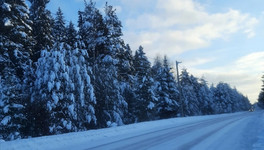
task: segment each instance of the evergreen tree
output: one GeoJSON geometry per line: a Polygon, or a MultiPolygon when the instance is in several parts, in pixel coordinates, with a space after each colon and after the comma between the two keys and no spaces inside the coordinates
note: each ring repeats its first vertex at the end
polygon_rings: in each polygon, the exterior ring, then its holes
{"type": "Polygon", "coordinates": [[[122,30],[122,25],[116,14],[116,10],[111,6],[106,3],[105,8],[104,25],[105,23],[107,34],[107,38],[106,43],[107,49],[110,49],[109,53],[112,57],[117,59],[118,63],[116,64],[118,73],[117,79],[118,79],[120,86],[120,92],[126,102],[129,103],[128,108],[122,109],[125,113],[125,117],[126,123],[133,122],[135,121],[135,115],[131,112],[129,111],[132,109],[135,97],[135,91],[133,87],[133,84],[135,80],[133,73],[134,69],[133,64],[133,57],[132,52],[128,44],[125,46],[124,42],[121,37],[123,35],[122,30]]]}
{"type": "Polygon", "coordinates": [[[208,115],[213,113],[212,102],[213,104],[213,94],[209,87],[208,88],[207,81],[204,79],[200,79],[199,86],[197,90],[199,104],[199,108],[200,108],[203,115],[208,115]]]}
{"type": "Polygon", "coordinates": [[[137,98],[135,91],[134,86],[133,86],[126,84],[121,87],[122,92],[122,96],[123,96],[127,104],[127,107],[124,112],[124,123],[126,124],[135,123],[137,120],[137,116],[135,108],[137,106],[137,102],[136,98],[137,98]]]}
{"type": "Polygon", "coordinates": [[[74,121],[76,114],[74,110],[74,106],[76,105],[74,99],[72,98],[73,92],[69,90],[71,86],[69,85],[71,82],[69,76],[69,68],[66,64],[66,55],[67,51],[62,47],[63,43],[59,44],[55,44],[54,48],[52,49],[50,53],[51,61],[53,61],[49,64],[51,65],[50,72],[51,72],[51,78],[55,78],[53,79],[55,80],[48,82],[48,87],[47,87],[50,93],[53,100],[52,102],[48,102],[47,107],[48,105],[48,110],[51,111],[50,129],[50,133],[52,134],[65,133],[73,131],[77,131],[76,126],[74,123],[74,121]],[[52,77],[54,75],[56,77],[52,77]]]}
{"type": "Polygon", "coordinates": [[[259,96],[258,97],[258,106],[261,106],[259,107],[264,108],[264,101],[263,103],[264,96],[264,92],[260,92],[259,96]]]}
{"type": "Polygon", "coordinates": [[[179,92],[176,86],[176,83],[171,72],[171,68],[169,66],[168,61],[166,56],[165,56],[162,64],[161,60],[157,59],[156,60],[154,66],[152,67],[153,72],[154,80],[157,81],[156,90],[158,100],[157,105],[158,114],[160,117],[161,118],[167,118],[176,117],[178,112],[178,108],[179,106],[177,100],[178,102],[179,96],[179,92]]]}
{"type": "Polygon", "coordinates": [[[96,120],[94,106],[96,103],[93,87],[91,84],[91,80],[89,75],[92,69],[88,65],[88,56],[87,51],[77,49],[69,51],[63,48],[64,43],[56,42],[53,48],[50,52],[44,50],[37,64],[35,87],[32,100],[34,103],[41,104],[44,111],[39,113],[41,115],[34,117],[37,119],[34,123],[34,130],[40,130],[38,131],[34,131],[36,135],[55,134],[76,131],[83,131],[92,128],[96,124],[96,120]],[[41,125],[44,124],[49,127],[48,129],[41,125]],[[44,116],[42,121],[38,116],[44,116]],[[39,124],[40,121],[43,124],[39,124]]]}
{"type": "Polygon", "coordinates": [[[119,50],[119,52],[116,57],[118,58],[117,68],[118,70],[118,76],[117,78],[120,84],[121,93],[125,100],[128,104],[128,107],[126,111],[125,112],[124,119],[124,123],[128,124],[129,123],[134,123],[136,118],[134,113],[133,112],[133,106],[135,106],[135,92],[134,85],[135,81],[134,72],[133,59],[133,55],[129,45],[126,45],[126,47],[119,50]]]}
{"type": "Polygon", "coordinates": [[[92,86],[91,81],[92,83],[90,76],[92,74],[92,70],[88,63],[88,54],[86,50],[81,50],[77,48],[75,50],[71,51],[70,52],[69,58],[66,58],[69,60],[70,70],[69,74],[71,75],[70,78],[71,79],[70,88],[73,94],[69,97],[75,102],[74,107],[71,107],[70,112],[76,115],[72,115],[74,116],[74,123],[77,127],[79,131],[83,131],[89,129],[94,128],[97,122],[97,120],[95,114],[95,106],[97,102],[96,101],[93,84],[92,86]]]}
{"type": "Polygon", "coordinates": [[[97,60],[100,62],[97,62],[95,67],[95,71],[94,73],[96,78],[95,81],[95,90],[97,101],[96,113],[98,121],[98,126],[100,127],[104,127],[114,125],[114,124],[121,125],[123,124],[123,120],[125,109],[127,108],[127,104],[121,94],[121,90],[117,78],[117,68],[115,65],[117,61],[117,60],[112,58],[110,55],[106,55],[102,60],[97,60]]]}
{"type": "Polygon", "coordinates": [[[6,140],[12,140],[23,137],[23,133],[21,133],[25,125],[26,119],[24,114],[24,110],[26,105],[21,96],[19,95],[22,93],[21,88],[21,80],[11,73],[15,73],[11,70],[7,69],[4,69],[1,76],[0,75],[1,81],[1,86],[0,113],[0,130],[1,136],[0,138],[6,140]]]}
{"type": "Polygon", "coordinates": [[[6,0],[0,2],[2,10],[0,10],[1,14],[0,19],[1,19],[0,34],[1,43],[0,44],[2,61],[12,61],[7,64],[3,65],[1,65],[1,70],[5,68],[4,66],[9,66],[13,64],[12,68],[15,68],[15,74],[21,79],[22,79],[24,75],[24,70],[29,66],[24,64],[28,63],[28,56],[31,51],[30,47],[32,43],[31,32],[31,22],[29,19],[29,13],[28,8],[24,1],[24,0],[15,1],[15,2],[11,1],[11,2],[10,2],[6,0]]]}
{"type": "Polygon", "coordinates": [[[196,93],[199,84],[198,83],[198,79],[192,75],[188,75],[190,74],[184,69],[181,74],[180,78],[180,82],[182,89],[183,108],[185,110],[183,110],[185,115],[190,116],[197,115],[201,115],[201,111],[199,107],[199,102],[197,94],[197,91],[196,93]]]}
{"type": "Polygon", "coordinates": [[[105,47],[106,37],[106,29],[105,25],[103,21],[103,17],[102,16],[97,8],[95,8],[95,4],[92,0],[88,3],[85,2],[85,7],[84,11],[80,11],[78,12],[79,16],[78,25],[79,29],[78,33],[79,37],[79,48],[86,49],[87,49],[89,56],[89,58],[93,60],[90,62],[95,62],[95,58],[99,56],[101,54],[107,54],[107,50],[108,51],[105,47]]]}
{"type": "Polygon", "coordinates": [[[220,82],[216,87],[214,90],[214,109],[215,113],[225,113],[232,112],[232,104],[229,90],[231,89],[229,85],[225,83],[220,82]]]}
{"type": "Polygon", "coordinates": [[[217,113],[228,113],[240,111],[244,111],[249,109],[250,107],[250,103],[247,97],[244,96],[235,89],[236,88],[232,89],[227,83],[224,83],[220,82],[217,86],[212,88],[213,93],[214,95],[213,108],[216,114],[217,113]]]}
{"type": "Polygon", "coordinates": [[[74,24],[70,21],[69,25],[66,27],[66,39],[65,43],[71,47],[71,49],[73,49],[77,48],[77,44],[76,46],[77,40],[77,32],[75,28],[74,29],[74,24]]]}
{"type": "Polygon", "coordinates": [[[258,98],[258,105],[263,108],[264,108],[264,76],[263,74],[262,79],[263,84],[261,90],[261,91],[258,98]]]}
{"type": "Polygon", "coordinates": [[[233,112],[244,111],[246,111],[250,109],[251,105],[247,97],[243,96],[242,94],[238,92],[236,88],[232,88],[234,89],[231,89],[231,98],[233,102],[232,109],[233,112]]]}
{"type": "MultiPolygon", "coordinates": [[[[96,100],[97,98],[96,112],[98,127],[102,127],[111,126],[115,124],[119,125],[123,124],[124,113],[127,107],[127,104],[122,96],[120,87],[120,83],[117,79],[118,75],[118,70],[117,65],[118,61],[116,57],[117,48],[120,47],[119,43],[115,43],[113,39],[118,37],[113,37],[112,33],[108,27],[112,21],[109,22],[107,17],[103,18],[99,11],[94,7],[94,3],[92,1],[86,5],[85,11],[79,15],[79,25],[80,29],[79,34],[81,38],[81,44],[88,49],[89,56],[91,56],[91,65],[93,65],[93,83],[95,90],[96,100]]],[[[105,15],[108,16],[108,14],[105,15]]]]}
{"type": "Polygon", "coordinates": [[[56,61],[56,56],[52,57],[52,53],[51,53],[46,50],[41,51],[41,56],[36,64],[36,78],[32,95],[32,99],[31,102],[33,103],[33,107],[34,107],[32,111],[34,114],[34,120],[32,121],[33,131],[33,136],[49,135],[53,132],[53,128],[50,128],[52,123],[51,122],[52,117],[51,114],[53,110],[57,104],[59,100],[58,95],[57,97],[56,89],[53,93],[53,89],[55,89],[55,83],[56,76],[54,68],[56,61]]]}
{"type": "Polygon", "coordinates": [[[134,71],[133,56],[132,52],[129,45],[125,45],[127,46],[125,48],[121,48],[117,54],[118,64],[117,63],[118,71],[118,80],[122,82],[127,82],[128,84],[132,84],[133,82],[134,71]]]}
{"type": "Polygon", "coordinates": [[[53,27],[53,36],[55,41],[59,43],[64,42],[66,42],[66,36],[67,32],[66,31],[65,20],[62,12],[60,8],[58,8],[58,10],[56,14],[55,21],[53,27]]]}
{"type": "Polygon", "coordinates": [[[32,114],[36,120],[32,120],[33,127],[32,128],[33,135],[36,136],[50,134],[67,133],[65,132],[77,131],[76,119],[76,115],[74,111],[75,102],[72,97],[73,93],[71,93],[69,84],[70,82],[68,73],[69,73],[68,61],[65,57],[69,58],[69,54],[65,50],[65,48],[71,49],[65,45],[66,39],[66,30],[64,18],[63,14],[59,8],[54,22],[53,29],[53,34],[55,42],[52,48],[51,46],[53,43],[51,39],[44,39],[46,38],[51,37],[51,25],[52,18],[49,16],[49,11],[45,10],[45,6],[50,1],[31,1],[32,3],[31,9],[32,15],[31,17],[36,17],[36,21],[35,25],[39,25],[34,29],[41,29],[42,33],[36,36],[37,40],[43,45],[35,47],[36,49],[34,57],[38,61],[38,51],[45,49],[42,53],[41,59],[36,63],[36,79],[33,91],[31,111],[36,113],[32,114]],[[48,15],[42,16],[45,11],[48,15]],[[43,112],[38,112],[39,108],[43,112]],[[40,6],[40,9],[35,7],[40,6]],[[44,89],[39,90],[40,87],[44,89]]]}
{"type": "Polygon", "coordinates": [[[234,88],[230,90],[230,95],[232,102],[232,112],[235,112],[243,110],[242,109],[241,107],[240,109],[240,103],[242,102],[241,99],[240,95],[236,88],[234,88]]]}
{"type": "Polygon", "coordinates": [[[105,7],[105,11],[104,22],[106,30],[106,44],[108,48],[110,55],[114,57],[119,53],[120,53],[121,49],[123,52],[125,48],[124,42],[121,38],[122,34],[123,36],[122,30],[122,26],[121,22],[118,18],[115,11],[117,11],[112,7],[114,6],[108,5],[106,2],[105,7]]]}
{"type": "Polygon", "coordinates": [[[13,1],[3,0],[0,3],[0,58],[0,76],[1,80],[0,113],[0,134],[2,139],[9,140],[20,138],[25,136],[24,131],[27,120],[25,113],[25,111],[27,104],[27,94],[29,94],[24,92],[25,85],[23,81],[26,77],[24,72],[30,68],[30,61],[29,59],[30,47],[32,39],[30,35],[31,33],[31,23],[29,20],[29,13],[28,8],[24,0],[13,1]]]}
{"type": "Polygon", "coordinates": [[[136,91],[135,92],[137,96],[136,100],[137,100],[136,104],[135,109],[134,111],[137,117],[137,121],[141,122],[142,121],[153,120],[155,119],[156,105],[157,100],[154,89],[153,90],[154,85],[154,81],[151,75],[151,65],[144,53],[143,48],[141,45],[138,50],[136,52],[134,59],[135,74],[136,80],[135,87],[136,91]]]}
{"type": "Polygon", "coordinates": [[[49,50],[52,48],[53,44],[52,29],[53,19],[52,19],[50,11],[49,12],[46,8],[46,6],[49,2],[49,0],[28,0],[31,2],[30,13],[30,18],[33,22],[32,29],[32,34],[35,41],[33,48],[33,53],[32,58],[33,62],[36,62],[40,56],[41,50],[45,50],[43,49],[49,50]]]}

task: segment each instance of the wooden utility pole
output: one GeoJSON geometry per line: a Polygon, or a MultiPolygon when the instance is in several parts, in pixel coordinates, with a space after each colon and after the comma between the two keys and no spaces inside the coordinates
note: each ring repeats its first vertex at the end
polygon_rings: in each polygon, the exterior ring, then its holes
{"type": "Polygon", "coordinates": [[[181,85],[179,80],[179,76],[178,65],[183,62],[180,62],[176,61],[176,65],[177,77],[178,87],[180,94],[179,93],[180,105],[181,117],[184,117],[183,108],[182,94],[182,90],[181,85]]]}

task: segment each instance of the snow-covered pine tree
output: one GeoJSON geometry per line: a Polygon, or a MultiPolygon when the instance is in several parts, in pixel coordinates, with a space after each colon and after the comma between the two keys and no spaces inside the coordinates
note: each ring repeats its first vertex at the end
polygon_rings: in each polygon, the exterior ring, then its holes
{"type": "Polygon", "coordinates": [[[201,111],[199,107],[199,101],[197,95],[196,89],[198,88],[198,80],[193,75],[189,75],[189,74],[186,69],[183,69],[181,74],[180,77],[180,82],[182,90],[182,97],[181,97],[183,101],[183,107],[184,115],[188,116],[201,115],[201,111]]]}
{"type": "Polygon", "coordinates": [[[127,85],[123,87],[122,91],[122,95],[124,98],[127,104],[127,109],[125,109],[124,114],[124,119],[123,119],[125,124],[128,124],[135,123],[137,119],[136,113],[135,106],[137,106],[137,102],[136,99],[137,97],[135,91],[134,86],[129,86],[128,84],[124,84],[127,85]]]}
{"type": "Polygon", "coordinates": [[[23,113],[23,110],[25,106],[25,103],[21,100],[19,96],[21,93],[21,80],[15,75],[13,74],[15,73],[13,69],[8,69],[10,68],[5,67],[5,69],[1,71],[1,89],[0,110],[0,131],[1,135],[0,138],[6,140],[13,140],[19,138],[21,138],[21,130],[26,120],[26,119],[23,113]]]}
{"type": "MultiPolygon", "coordinates": [[[[117,77],[118,80],[120,85],[121,95],[126,99],[124,100],[128,103],[133,103],[133,102],[135,98],[135,89],[134,91],[133,86],[135,79],[133,73],[134,69],[133,64],[133,57],[132,52],[129,46],[130,45],[125,45],[124,42],[121,37],[123,35],[122,30],[122,25],[116,14],[116,10],[110,4],[109,6],[106,2],[105,7],[105,13],[104,22],[107,29],[107,37],[106,44],[111,50],[110,52],[112,57],[118,59],[118,63],[116,65],[118,70],[117,77]]],[[[133,122],[134,122],[135,118],[135,116],[130,111],[131,106],[128,105],[129,108],[127,108],[123,109],[123,113],[124,112],[126,116],[125,117],[126,123],[133,122]]]]}
{"type": "Polygon", "coordinates": [[[228,113],[240,111],[244,110],[248,110],[250,107],[251,106],[249,101],[247,97],[244,96],[240,93],[234,88],[232,89],[229,84],[220,82],[216,87],[212,87],[211,89],[212,89],[214,95],[213,108],[216,114],[217,113],[228,113]]]}
{"type": "Polygon", "coordinates": [[[33,86],[31,100],[31,109],[30,111],[32,114],[31,126],[32,128],[30,132],[33,137],[38,136],[49,135],[50,133],[50,128],[49,130],[50,125],[51,113],[51,106],[49,111],[48,107],[48,103],[51,103],[53,100],[51,96],[52,92],[51,90],[55,83],[54,82],[55,76],[53,68],[51,67],[52,63],[51,53],[46,50],[42,50],[40,57],[36,63],[36,67],[35,76],[36,79],[33,86]]]}
{"type": "Polygon", "coordinates": [[[121,90],[122,95],[127,103],[128,103],[128,107],[126,111],[125,112],[124,119],[124,123],[126,124],[135,122],[136,117],[133,111],[134,111],[135,101],[136,98],[134,86],[135,80],[134,74],[133,55],[129,45],[127,44],[124,50],[122,47],[116,57],[118,58],[118,65],[117,63],[118,71],[118,81],[120,82],[121,90]]]}
{"type": "Polygon", "coordinates": [[[259,94],[258,101],[258,105],[263,108],[264,108],[264,74],[262,77],[262,82],[263,82],[261,90],[259,94]]]}
{"type": "MultiPolygon", "coordinates": [[[[86,50],[88,53],[87,59],[92,69],[89,73],[91,78],[91,82],[94,88],[94,92],[96,99],[95,112],[96,116],[96,120],[92,120],[97,123],[96,127],[107,127],[107,121],[111,121],[113,120],[105,119],[105,114],[109,115],[109,110],[106,110],[106,104],[113,99],[109,100],[110,99],[105,97],[112,94],[106,92],[114,91],[115,94],[115,86],[119,86],[116,83],[110,91],[109,86],[113,84],[107,82],[114,82],[114,76],[113,77],[115,70],[110,69],[116,69],[111,66],[111,62],[103,62],[102,59],[111,51],[106,48],[106,28],[103,19],[103,17],[97,8],[95,8],[95,4],[92,0],[89,2],[85,2],[85,7],[84,11],[79,11],[79,15],[78,26],[79,27],[78,34],[78,48],[81,49],[86,50]],[[104,85],[109,83],[108,87],[104,85]],[[108,79],[103,81],[102,79],[108,79]],[[103,93],[102,90],[106,90],[103,93]],[[107,65],[103,63],[108,63],[107,65]]],[[[116,101],[121,100],[116,97],[115,98],[116,101]]]]}
{"type": "Polygon", "coordinates": [[[240,110],[245,111],[249,110],[251,108],[251,104],[247,96],[245,96],[240,93],[240,110]]]}
{"type": "Polygon", "coordinates": [[[36,79],[32,96],[32,100],[33,106],[32,110],[35,114],[33,122],[33,130],[34,136],[63,133],[74,131],[77,131],[76,119],[75,104],[75,100],[73,97],[73,91],[71,85],[71,81],[69,75],[69,67],[66,62],[66,54],[68,51],[64,50],[62,44],[61,46],[58,42],[50,52],[44,50],[41,52],[41,56],[36,64],[36,79]],[[43,112],[38,112],[40,108],[43,112]]]}
{"type": "Polygon", "coordinates": [[[134,59],[135,74],[136,80],[135,86],[137,99],[136,97],[136,106],[134,106],[135,110],[135,114],[137,117],[136,121],[138,122],[150,120],[154,120],[155,119],[156,107],[157,99],[154,90],[154,81],[151,75],[151,65],[144,53],[143,48],[141,45],[137,51],[136,51],[134,59]]]}
{"type": "Polygon", "coordinates": [[[67,32],[66,31],[65,20],[62,12],[60,8],[58,8],[58,12],[57,10],[56,15],[53,27],[53,33],[54,41],[58,43],[61,43],[66,41],[66,36],[67,32]]]}
{"type": "Polygon", "coordinates": [[[213,94],[209,87],[208,88],[207,81],[205,79],[201,78],[200,80],[199,78],[199,86],[197,90],[198,97],[199,103],[199,108],[200,108],[203,115],[208,115],[213,113],[213,110],[211,106],[212,106],[213,100],[213,94]]]}
{"type": "Polygon", "coordinates": [[[240,93],[238,92],[236,88],[234,88],[230,90],[231,99],[233,103],[232,108],[232,112],[236,112],[241,111],[249,110],[251,105],[250,104],[248,99],[240,93]]]}
{"type": "MultiPolygon", "coordinates": [[[[16,2],[4,0],[0,2],[1,6],[1,14],[0,18],[1,23],[0,25],[1,41],[0,46],[1,50],[2,60],[10,59],[14,65],[16,72],[15,74],[21,79],[22,79],[24,75],[24,71],[28,66],[24,64],[28,61],[28,56],[31,51],[30,47],[31,47],[32,43],[31,30],[31,22],[29,19],[29,13],[27,5],[26,5],[24,0],[14,1],[16,2]],[[5,57],[10,57],[8,58],[5,57]]],[[[5,67],[1,66],[1,69],[5,67]]]]}
{"type": "Polygon", "coordinates": [[[230,95],[229,90],[231,89],[229,85],[225,83],[220,82],[220,84],[219,82],[213,91],[214,97],[214,102],[213,106],[215,113],[219,114],[221,113],[225,113],[232,112],[231,98],[230,95]]]}
{"type": "Polygon", "coordinates": [[[36,62],[40,56],[41,50],[45,50],[43,49],[49,50],[51,49],[53,45],[52,26],[53,19],[50,12],[46,9],[46,5],[48,4],[50,0],[28,0],[31,2],[30,13],[30,18],[33,22],[32,29],[32,33],[34,40],[33,52],[32,57],[33,62],[36,62]]]}
{"type": "Polygon", "coordinates": [[[162,84],[164,72],[163,63],[160,57],[158,55],[154,60],[154,64],[151,69],[151,74],[153,78],[154,82],[153,88],[154,90],[155,95],[158,101],[157,100],[156,107],[156,111],[155,116],[158,118],[162,118],[164,117],[163,108],[166,107],[165,104],[166,103],[164,99],[164,97],[168,97],[167,92],[165,96],[163,90],[165,89],[162,89],[162,84]]]}
{"type": "Polygon", "coordinates": [[[106,48],[104,47],[106,38],[106,29],[105,25],[103,21],[103,17],[97,8],[95,8],[95,3],[91,0],[88,4],[85,0],[85,7],[84,11],[79,11],[78,14],[79,14],[78,27],[79,27],[78,34],[80,42],[77,44],[79,44],[79,48],[88,50],[89,58],[93,60],[89,61],[92,63],[95,62],[95,58],[101,54],[106,54],[107,52],[106,48]]]}
{"type": "Polygon", "coordinates": [[[67,62],[68,58],[65,58],[70,55],[67,55],[68,51],[64,49],[64,43],[55,43],[54,47],[53,48],[50,52],[51,61],[50,64],[51,78],[55,78],[49,82],[48,87],[47,87],[50,93],[53,100],[54,101],[49,101],[47,105],[48,106],[48,110],[51,111],[50,116],[51,114],[50,127],[50,133],[53,134],[67,133],[68,132],[77,131],[77,125],[73,123],[75,123],[76,116],[76,112],[74,110],[75,105],[76,107],[76,103],[73,97],[73,92],[71,89],[71,83],[72,83],[69,76],[70,76],[69,67],[66,62],[67,62]],[[54,72],[55,77],[52,77],[54,72]]]}
{"type": "Polygon", "coordinates": [[[261,91],[264,92],[264,74],[262,77],[262,84],[263,82],[262,86],[261,91]]]}
{"type": "Polygon", "coordinates": [[[116,10],[113,7],[113,6],[107,4],[107,2],[106,2],[104,10],[105,10],[104,23],[106,28],[107,34],[106,32],[107,37],[106,35],[107,40],[105,41],[109,48],[111,48],[111,54],[114,58],[118,53],[120,53],[121,49],[123,52],[125,48],[125,46],[124,42],[121,37],[123,35],[122,30],[122,26],[121,22],[118,18],[116,14],[116,10]]]}
{"type": "Polygon", "coordinates": [[[77,48],[77,44],[76,46],[77,40],[77,32],[75,28],[73,23],[70,21],[69,25],[66,27],[66,39],[65,43],[70,47],[72,48],[70,49],[74,49],[77,48]]]}
{"type": "Polygon", "coordinates": [[[75,120],[74,125],[75,123],[79,131],[83,131],[89,129],[94,128],[97,122],[97,120],[95,114],[95,106],[97,102],[95,97],[93,85],[91,84],[91,80],[90,75],[92,74],[92,70],[88,63],[88,54],[86,50],[81,50],[77,48],[68,52],[70,52],[69,58],[67,58],[69,61],[70,70],[69,74],[71,75],[70,78],[71,79],[70,88],[73,94],[70,97],[75,103],[74,107],[70,107],[72,108],[70,112],[75,115],[74,120],[75,120]]]}
{"type": "Polygon", "coordinates": [[[1,83],[0,116],[0,139],[9,140],[20,138],[25,136],[24,131],[27,121],[25,111],[27,104],[27,94],[24,90],[25,85],[23,81],[26,77],[24,72],[30,68],[30,61],[29,57],[31,42],[32,40],[30,36],[31,32],[31,23],[29,20],[29,11],[27,6],[24,0],[13,1],[3,0],[0,3],[0,58],[0,73],[1,83]]]}
{"type": "MultiPolygon", "coordinates": [[[[94,83],[95,93],[97,98],[96,113],[98,121],[98,126],[103,127],[117,125],[122,125],[123,123],[124,113],[127,108],[127,104],[122,95],[120,84],[118,80],[118,70],[117,65],[118,61],[116,58],[116,53],[122,48],[120,36],[122,35],[121,28],[117,31],[113,25],[119,19],[115,16],[110,16],[116,13],[114,11],[110,6],[105,6],[105,16],[103,21],[104,25],[104,32],[100,32],[105,34],[100,34],[95,37],[100,41],[95,41],[94,45],[98,45],[102,48],[100,49],[96,46],[94,51],[97,53],[95,57],[96,61],[94,67],[94,76],[95,74],[94,83]],[[100,40],[104,40],[102,44],[100,40]]],[[[102,31],[102,29],[98,30],[102,31]]]]}
{"type": "Polygon", "coordinates": [[[242,101],[241,100],[241,96],[237,90],[238,89],[234,88],[230,90],[230,97],[233,104],[232,105],[232,112],[235,112],[243,110],[242,109],[242,107],[240,105],[242,101]]]}
{"type": "Polygon", "coordinates": [[[108,55],[102,56],[102,60],[98,60],[98,62],[96,62],[94,76],[95,74],[95,81],[94,85],[97,102],[96,109],[96,114],[98,122],[98,127],[102,127],[111,126],[115,124],[118,125],[122,125],[123,123],[124,112],[127,107],[127,104],[121,94],[121,90],[119,85],[120,85],[117,79],[117,67],[115,66],[117,62],[117,60],[112,58],[114,57],[108,55]]]}
{"type": "Polygon", "coordinates": [[[122,47],[120,50],[118,54],[117,55],[118,61],[119,59],[117,66],[118,64],[118,79],[121,81],[130,82],[128,83],[132,84],[134,83],[133,79],[134,77],[134,73],[135,71],[133,61],[134,57],[132,53],[132,51],[129,45],[127,44],[124,49],[122,47]]]}
{"type": "Polygon", "coordinates": [[[264,92],[260,92],[258,98],[258,106],[261,106],[259,107],[264,108],[264,99],[263,101],[264,97],[264,92]]]}
{"type": "Polygon", "coordinates": [[[156,89],[157,96],[158,100],[157,105],[158,114],[160,117],[161,118],[167,118],[176,117],[178,112],[179,107],[178,103],[179,99],[179,92],[176,86],[176,83],[173,76],[171,72],[171,68],[170,67],[166,56],[164,56],[163,63],[158,61],[161,61],[157,59],[153,67],[154,70],[158,70],[156,71],[154,71],[153,74],[155,80],[158,84],[158,86],[156,89]]]}
{"type": "Polygon", "coordinates": [[[32,114],[31,114],[35,119],[31,120],[32,124],[32,135],[35,136],[51,134],[63,133],[72,131],[76,131],[76,126],[72,125],[73,117],[75,115],[70,113],[69,107],[75,104],[70,98],[69,94],[67,90],[69,80],[68,73],[69,71],[65,61],[66,52],[63,48],[63,43],[65,40],[65,25],[63,15],[59,8],[54,25],[53,35],[56,37],[56,42],[53,46],[52,31],[52,19],[49,11],[45,8],[49,0],[42,0],[40,1],[30,0],[31,4],[31,17],[33,21],[33,36],[35,39],[36,44],[34,47],[33,58],[32,56],[33,61],[37,61],[36,66],[36,73],[35,77],[36,79],[34,85],[30,110],[31,110],[32,114]],[[40,56],[41,49],[43,54],[40,56]]]}

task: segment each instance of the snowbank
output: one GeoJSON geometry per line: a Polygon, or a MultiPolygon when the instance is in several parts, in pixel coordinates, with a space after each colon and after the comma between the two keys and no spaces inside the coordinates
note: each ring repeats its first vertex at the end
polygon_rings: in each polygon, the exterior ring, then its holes
{"type": "Polygon", "coordinates": [[[261,125],[258,129],[257,128],[258,132],[257,140],[253,146],[253,150],[264,150],[264,114],[262,114],[262,115],[259,119],[260,121],[260,125],[261,125]]]}
{"type": "MultiPolygon", "coordinates": [[[[224,117],[228,115],[238,115],[241,113],[235,113],[233,114],[228,114],[205,116],[201,116],[181,118],[177,118],[161,120],[157,121],[145,122],[134,124],[110,128],[95,130],[91,130],[83,132],[71,133],[51,136],[37,137],[39,138],[24,139],[6,142],[0,142],[0,150],[30,150],[28,149],[36,150],[50,150],[57,149],[55,150],[76,149],[83,149],[87,148],[88,143],[89,147],[98,144],[99,141],[101,143],[115,141],[125,138],[133,137],[138,135],[155,131],[158,127],[160,130],[177,126],[181,126],[187,124],[194,123],[200,121],[211,119],[224,117]]],[[[263,140],[258,144],[256,144],[256,148],[263,146],[264,136],[261,136],[259,140],[263,140]]]]}

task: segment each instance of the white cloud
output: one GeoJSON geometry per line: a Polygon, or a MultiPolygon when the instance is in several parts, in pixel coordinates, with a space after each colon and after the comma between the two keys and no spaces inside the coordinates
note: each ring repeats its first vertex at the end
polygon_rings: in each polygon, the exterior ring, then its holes
{"type": "Polygon", "coordinates": [[[224,13],[213,13],[213,14],[206,12],[200,3],[190,0],[155,0],[156,4],[151,6],[155,7],[154,11],[146,12],[135,18],[127,19],[125,23],[126,30],[125,31],[125,38],[127,42],[137,46],[142,44],[143,46],[151,57],[157,52],[164,51],[168,54],[176,55],[188,51],[206,47],[211,44],[212,40],[220,38],[227,39],[233,34],[238,32],[245,33],[248,38],[255,36],[254,28],[258,21],[257,19],[247,14],[242,13],[237,10],[230,9],[230,10],[224,13]]]}
{"type": "Polygon", "coordinates": [[[240,58],[240,59],[236,61],[236,65],[238,69],[244,71],[244,72],[259,73],[264,71],[264,52],[256,52],[252,53],[240,58]]]}
{"type": "MultiPolygon", "coordinates": [[[[210,82],[216,84],[221,81],[228,83],[233,86],[237,86],[235,87],[241,92],[249,97],[252,102],[254,102],[257,100],[260,90],[262,82],[261,81],[261,76],[263,75],[264,67],[263,69],[264,64],[263,59],[264,61],[264,52],[253,52],[253,53],[243,56],[236,60],[233,64],[229,64],[228,66],[223,66],[216,68],[211,68],[210,70],[202,69],[197,69],[195,68],[196,64],[191,64],[185,63],[190,72],[199,77],[205,76],[206,79],[210,82]]],[[[200,62],[203,62],[203,58],[202,60],[201,58],[200,62]]],[[[199,63],[199,58],[196,62],[199,63]]],[[[206,62],[205,58],[204,62],[206,62]]]]}
{"type": "Polygon", "coordinates": [[[197,67],[195,66],[203,65],[207,63],[209,63],[215,60],[215,58],[192,58],[192,59],[188,61],[189,60],[184,61],[184,65],[192,67],[197,67]]]}

